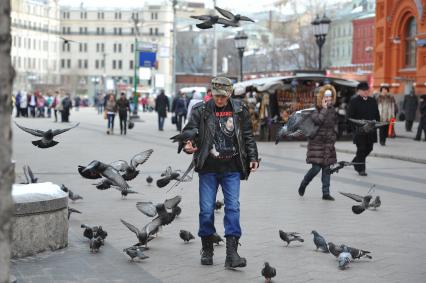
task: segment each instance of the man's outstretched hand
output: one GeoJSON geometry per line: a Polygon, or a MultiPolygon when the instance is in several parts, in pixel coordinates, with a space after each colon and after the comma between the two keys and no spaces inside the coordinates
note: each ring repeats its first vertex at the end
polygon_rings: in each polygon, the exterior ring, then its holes
{"type": "Polygon", "coordinates": [[[178,153],[180,153],[188,141],[193,141],[198,133],[198,130],[196,129],[191,129],[193,130],[189,130],[182,132],[183,133],[177,135],[170,138],[173,142],[177,142],[179,143],[178,148],[178,153]]]}
{"type": "Polygon", "coordinates": [[[184,146],[183,151],[188,154],[192,154],[198,150],[198,149],[195,145],[195,148],[192,141],[187,141],[184,146]]]}

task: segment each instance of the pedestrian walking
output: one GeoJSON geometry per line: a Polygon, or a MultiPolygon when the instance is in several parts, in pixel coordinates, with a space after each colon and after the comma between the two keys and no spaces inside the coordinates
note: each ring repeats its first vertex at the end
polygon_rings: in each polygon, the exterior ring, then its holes
{"type": "Polygon", "coordinates": [[[163,131],[164,129],[164,125],[165,119],[167,116],[167,112],[170,111],[170,105],[169,100],[166,95],[165,96],[164,90],[161,90],[155,100],[155,111],[157,112],[158,116],[158,127],[159,131],[163,131]]]}
{"type": "Polygon", "coordinates": [[[47,117],[50,118],[51,118],[52,111],[52,107],[54,99],[52,96],[53,95],[49,92],[46,99],[47,113],[47,117]]]}
{"type": "Polygon", "coordinates": [[[186,119],[189,120],[191,113],[193,107],[198,103],[203,102],[202,94],[200,92],[196,92],[192,98],[188,106],[188,109],[186,119]]]}
{"type": "Polygon", "coordinates": [[[24,117],[28,117],[28,97],[27,93],[23,92],[21,96],[20,103],[21,115],[24,117]]]}
{"type": "Polygon", "coordinates": [[[321,179],[322,183],[322,199],[327,200],[334,201],[334,198],[330,194],[330,175],[329,173],[330,165],[335,164],[337,161],[336,157],[335,144],[337,138],[335,128],[338,122],[337,114],[334,109],[334,105],[336,102],[336,89],[331,85],[324,85],[319,91],[316,101],[315,109],[311,116],[314,123],[319,127],[316,134],[311,138],[308,139],[307,155],[306,162],[312,165],[311,169],[305,175],[299,187],[298,191],[300,196],[304,195],[306,188],[315,176],[322,170],[322,175],[321,179]]]}
{"type": "Polygon", "coordinates": [[[126,97],[125,93],[121,93],[120,97],[117,101],[117,108],[119,116],[120,124],[120,134],[122,135],[126,135],[127,131],[127,127],[128,111],[130,114],[130,105],[129,101],[126,97]]]}
{"type": "Polygon", "coordinates": [[[424,141],[426,141],[426,95],[422,95],[420,98],[420,107],[419,105],[420,115],[421,115],[418,127],[417,132],[415,139],[416,141],[420,141],[421,139],[421,133],[423,129],[423,131],[425,136],[424,141]]]}
{"type": "Polygon", "coordinates": [[[44,98],[42,94],[38,91],[36,92],[35,92],[37,99],[37,110],[38,114],[37,117],[45,117],[45,103],[46,103],[44,98]]]}
{"type": "MultiPolygon", "coordinates": [[[[379,95],[376,98],[380,115],[380,122],[386,122],[390,123],[393,117],[394,119],[397,112],[397,108],[395,100],[392,94],[389,93],[389,87],[385,86],[381,86],[379,95]]],[[[379,140],[381,145],[385,147],[386,139],[388,135],[390,124],[379,128],[379,140]]]]}
{"type": "Polygon", "coordinates": [[[213,265],[213,236],[216,232],[214,221],[216,196],[219,184],[224,196],[225,210],[224,222],[226,243],[226,251],[225,268],[246,267],[246,259],[239,256],[237,250],[242,233],[240,223],[240,204],[239,200],[240,190],[240,180],[247,180],[249,173],[255,171],[258,166],[258,157],[257,146],[252,132],[248,109],[244,104],[230,97],[232,92],[232,83],[230,79],[223,77],[217,77],[212,80],[213,98],[206,103],[197,104],[193,109],[190,119],[182,131],[192,137],[196,132],[197,134],[194,138],[186,142],[184,151],[189,154],[194,154],[195,170],[199,175],[199,203],[200,207],[199,218],[199,228],[198,235],[202,240],[201,265],[213,265]]]}
{"type": "Polygon", "coordinates": [[[403,103],[403,108],[405,116],[406,122],[405,120],[405,125],[406,131],[411,132],[412,130],[413,123],[415,119],[416,114],[418,105],[418,98],[415,94],[414,88],[412,88],[409,94],[405,95],[403,103]]]}
{"type": "Polygon", "coordinates": [[[35,93],[34,93],[30,94],[29,93],[29,98],[28,105],[30,114],[33,119],[36,115],[37,99],[37,97],[35,93]]]}
{"type": "Polygon", "coordinates": [[[176,126],[178,131],[182,131],[182,124],[185,124],[186,120],[188,100],[187,99],[185,93],[181,92],[180,91],[172,104],[172,111],[174,114],[176,118],[176,126]]]}
{"type": "MultiPolygon", "coordinates": [[[[369,87],[367,82],[360,82],[357,87],[357,94],[350,100],[348,112],[348,117],[354,119],[374,120],[379,121],[380,119],[380,115],[377,103],[375,99],[369,96],[369,87]]],[[[362,163],[353,166],[360,176],[367,176],[366,169],[366,158],[373,149],[373,145],[377,142],[377,132],[375,129],[371,132],[367,133],[359,130],[360,129],[353,124],[353,143],[356,144],[357,150],[353,162],[362,163]]]]}
{"type": "Polygon", "coordinates": [[[16,117],[20,117],[21,115],[21,98],[22,96],[20,91],[18,91],[15,98],[16,115],[16,117]]]}
{"type": "Polygon", "coordinates": [[[113,134],[114,130],[114,124],[115,116],[117,109],[116,101],[115,100],[114,95],[111,94],[107,96],[107,101],[105,107],[105,113],[107,120],[107,134],[113,134]]]}
{"type": "Polygon", "coordinates": [[[69,93],[67,93],[61,102],[62,106],[61,116],[62,122],[69,122],[70,111],[72,107],[72,103],[71,98],[69,93]]]}
{"type": "Polygon", "coordinates": [[[79,110],[81,103],[81,99],[79,95],[76,95],[74,99],[74,106],[76,111],[80,111],[79,110]]]}

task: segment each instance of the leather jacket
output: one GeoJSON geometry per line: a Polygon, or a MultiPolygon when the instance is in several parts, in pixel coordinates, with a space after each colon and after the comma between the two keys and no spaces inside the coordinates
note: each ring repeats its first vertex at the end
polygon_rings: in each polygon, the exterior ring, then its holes
{"type": "MultiPolygon", "coordinates": [[[[213,98],[207,102],[201,102],[193,106],[190,119],[182,131],[197,130],[198,134],[195,139],[195,142],[198,148],[198,151],[194,153],[195,171],[197,172],[201,170],[208,156],[213,144],[216,124],[216,119],[214,115],[214,108],[215,106],[213,98]]],[[[236,136],[241,172],[241,180],[247,180],[250,173],[249,165],[251,161],[258,161],[258,155],[257,146],[252,131],[252,124],[247,106],[240,101],[232,98],[230,98],[228,102],[232,107],[234,124],[234,128],[236,136]]]]}

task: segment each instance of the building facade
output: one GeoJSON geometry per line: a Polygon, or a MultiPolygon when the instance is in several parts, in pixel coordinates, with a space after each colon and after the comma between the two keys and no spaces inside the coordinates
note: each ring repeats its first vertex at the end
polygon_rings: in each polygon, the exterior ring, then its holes
{"type": "Polygon", "coordinates": [[[407,1],[385,0],[377,0],[376,15],[375,26],[376,24],[374,54],[374,85],[377,87],[384,84],[390,86],[393,93],[398,94],[408,94],[413,88],[417,94],[426,94],[426,0],[411,0],[407,1]]]}
{"type": "Polygon", "coordinates": [[[137,78],[137,92],[150,92],[159,87],[170,93],[172,70],[171,59],[173,14],[171,6],[148,5],[142,8],[134,9],[101,9],[80,7],[76,8],[70,7],[62,7],[60,12],[62,41],[61,46],[60,66],[61,84],[70,91],[91,96],[98,92],[105,92],[113,90],[132,92],[134,90],[135,74],[137,78]],[[151,51],[156,54],[156,63],[152,66],[139,66],[139,51],[151,51]]]}
{"type": "Polygon", "coordinates": [[[15,93],[20,90],[30,90],[42,86],[56,86],[59,84],[60,38],[60,27],[59,8],[58,1],[54,0],[11,0],[11,16],[12,22],[11,26],[12,46],[11,52],[12,62],[16,72],[13,89],[15,93]]]}

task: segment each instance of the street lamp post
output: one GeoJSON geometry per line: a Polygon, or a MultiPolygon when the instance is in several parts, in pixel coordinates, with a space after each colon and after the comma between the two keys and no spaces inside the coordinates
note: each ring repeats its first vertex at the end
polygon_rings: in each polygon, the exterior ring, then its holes
{"type": "Polygon", "coordinates": [[[234,38],[235,46],[237,49],[239,54],[240,62],[240,81],[243,81],[243,57],[245,48],[246,48],[248,37],[244,32],[245,31],[238,31],[238,32],[234,38]]]}
{"type": "Polygon", "coordinates": [[[319,70],[322,70],[322,48],[326,40],[326,37],[328,33],[329,27],[331,20],[324,14],[321,20],[318,14],[315,19],[310,23],[313,27],[313,32],[316,39],[316,43],[319,48],[319,52],[318,61],[319,70]]]}

